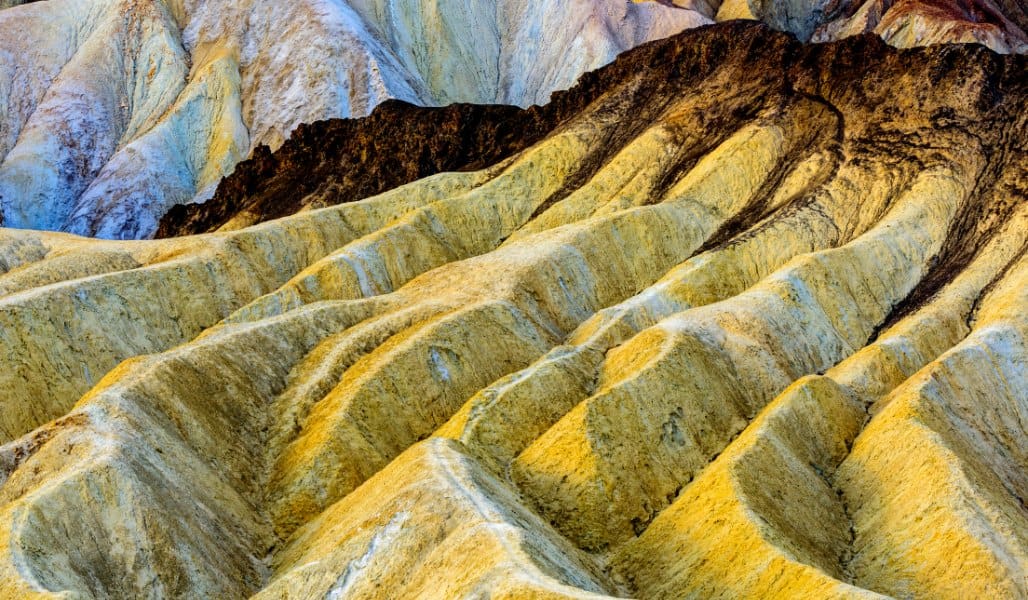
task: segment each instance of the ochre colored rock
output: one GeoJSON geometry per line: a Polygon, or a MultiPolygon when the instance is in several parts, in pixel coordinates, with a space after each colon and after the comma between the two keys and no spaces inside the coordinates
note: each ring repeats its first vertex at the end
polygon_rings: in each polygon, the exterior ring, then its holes
{"type": "MultiPolygon", "coordinates": [[[[216,197],[226,201],[180,225],[220,231],[153,241],[117,242],[14,229],[0,229],[0,598],[210,597],[215,598],[1026,598],[1028,459],[1028,181],[1027,59],[973,46],[896,50],[872,35],[807,47],[762,25],[734,21],[639,47],[536,110],[457,107],[434,113],[393,102],[367,121],[309,126],[281,150],[246,163],[216,197]],[[372,143],[377,126],[386,134],[410,129],[427,149],[425,173],[411,166],[382,191],[367,182],[392,168],[400,139],[372,143]],[[368,199],[343,202],[338,190],[367,190],[368,199]],[[427,141],[435,125],[447,132],[435,144],[427,141]],[[348,130],[366,137],[352,144],[339,136],[348,130]],[[349,171],[363,149],[365,168],[349,171]]],[[[232,61],[211,47],[210,87],[196,89],[198,102],[233,88],[215,75],[232,61]]]]}

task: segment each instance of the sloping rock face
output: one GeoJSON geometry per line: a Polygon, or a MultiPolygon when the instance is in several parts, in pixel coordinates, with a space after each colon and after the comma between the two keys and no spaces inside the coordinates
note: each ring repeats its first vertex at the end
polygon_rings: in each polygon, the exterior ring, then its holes
{"type": "Polygon", "coordinates": [[[1015,0],[868,0],[864,2],[830,2],[822,6],[826,16],[812,34],[812,41],[824,41],[864,32],[874,32],[891,44],[900,47],[907,47],[943,43],[979,43],[1003,53],[1028,51],[1028,6],[1015,0]]]}
{"type": "MultiPolygon", "coordinates": [[[[163,215],[175,207],[208,201],[220,181],[243,158],[266,159],[263,145],[276,150],[299,124],[334,118],[363,116],[388,98],[431,107],[458,102],[528,105],[545,103],[552,91],[572,86],[579,74],[607,63],[623,50],[692,27],[737,18],[756,19],[806,40],[827,41],[872,30],[900,47],[952,42],[979,42],[1001,53],[1028,50],[1028,13],[1019,0],[684,0],[645,2],[614,0],[532,3],[521,0],[303,0],[287,3],[268,0],[51,0],[47,2],[0,1],[0,221],[11,227],[54,230],[114,239],[152,238],[163,215]]],[[[170,222],[211,221],[177,209],[170,222]]]]}
{"type": "MultiPolygon", "coordinates": [[[[486,168],[440,173],[376,196],[212,234],[146,242],[105,242],[52,233],[0,230],[0,443],[0,597],[435,598],[883,598],[1025,598],[1028,555],[1028,316],[1028,80],[1025,59],[969,45],[898,51],[870,35],[812,47],[756,24],[738,22],[696,30],[634,50],[567,93],[568,114],[537,142],[486,168]]],[[[329,172],[329,154],[267,164],[270,184],[329,172]]],[[[488,131],[508,131],[493,119],[533,122],[525,113],[457,111],[488,131]]],[[[311,183],[285,211],[314,205],[333,190],[311,183]]],[[[423,119],[420,110],[392,104],[396,119],[423,119]]]]}
{"type": "Polygon", "coordinates": [[[711,21],[697,12],[662,5],[586,0],[538,5],[520,0],[297,0],[54,0],[20,5],[0,11],[0,207],[7,226],[64,231],[118,239],[151,237],[159,219],[173,205],[208,199],[220,179],[261,144],[276,149],[298,124],[336,117],[363,116],[391,97],[426,106],[458,102],[528,104],[545,102],[551,91],[570,87],[580,73],[601,66],[629,47],[711,21]]]}
{"type": "Polygon", "coordinates": [[[779,30],[792,32],[803,41],[825,42],[867,32],[874,32],[892,45],[903,48],[944,43],[979,43],[1001,53],[1022,53],[1028,51],[1028,7],[1016,0],[724,0],[717,4],[714,18],[718,21],[733,19],[758,19],[779,30]]]}

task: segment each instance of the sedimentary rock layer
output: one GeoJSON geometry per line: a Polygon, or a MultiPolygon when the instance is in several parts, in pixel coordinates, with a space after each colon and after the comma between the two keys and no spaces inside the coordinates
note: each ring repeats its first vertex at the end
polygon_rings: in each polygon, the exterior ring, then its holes
{"type": "MultiPolygon", "coordinates": [[[[356,146],[339,145],[328,123],[303,131],[307,149],[324,133],[325,156],[269,158],[233,180],[241,216],[216,233],[145,242],[105,242],[52,233],[0,229],[0,597],[513,598],[1026,597],[1028,460],[1028,178],[1028,60],[969,45],[898,51],[871,35],[810,47],[760,25],[737,22],[689,32],[636,49],[562,96],[561,118],[518,143],[508,124],[534,123],[540,112],[458,109],[444,120],[456,132],[463,117],[497,133],[510,157],[489,165],[494,149],[456,137],[428,149],[429,169],[451,169],[447,153],[478,149],[463,171],[438,173],[361,201],[332,205],[347,175],[332,172],[333,151],[346,169],[356,146]],[[275,210],[297,214],[243,228],[275,210]]],[[[426,113],[396,103],[392,120],[422,119],[426,113]]],[[[392,158],[369,145],[373,162],[392,158]]]]}
{"type": "MultiPolygon", "coordinates": [[[[534,3],[523,0],[302,0],[284,3],[271,0],[51,0],[47,2],[0,1],[0,221],[11,227],[54,230],[115,239],[150,238],[169,209],[173,225],[195,220],[175,207],[208,201],[221,180],[242,159],[268,160],[264,145],[276,150],[298,125],[326,119],[363,116],[388,98],[429,106],[463,103],[545,104],[551,92],[571,86],[580,74],[609,62],[622,50],[693,27],[736,18],[756,19],[806,40],[825,41],[872,31],[897,47],[975,41],[1002,53],[1028,51],[1028,14],[1017,0],[874,0],[858,1],[790,0],[665,0],[657,2],[610,0],[534,3]]],[[[344,186],[337,191],[341,200],[363,199],[362,190],[344,186]]]]}
{"type": "Polygon", "coordinates": [[[153,236],[159,218],[172,206],[208,199],[222,176],[263,144],[276,149],[297,125],[329,118],[363,116],[390,97],[428,106],[462,102],[520,104],[545,103],[551,91],[569,87],[581,73],[609,62],[621,51],[711,20],[695,11],[660,5],[586,0],[538,5],[520,0],[299,0],[291,3],[272,0],[53,0],[14,6],[0,2],[0,211],[7,226],[65,231],[108,238],[128,239],[153,236]]]}

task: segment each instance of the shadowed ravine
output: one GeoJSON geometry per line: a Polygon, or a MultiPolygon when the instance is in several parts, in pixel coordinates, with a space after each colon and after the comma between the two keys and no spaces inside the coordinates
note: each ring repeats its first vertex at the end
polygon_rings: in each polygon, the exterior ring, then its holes
{"type": "Polygon", "coordinates": [[[871,35],[811,46],[757,24],[733,22],[694,30],[632,50],[539,109],[462,106],[428,110],[391,102],[367,119],[306,125],[277,152],[245,161],[206,206],[176,212],[162,223],[163,233],[218,232],[141,242],[105,242],[52,233],[0,229],[0,528],[0,597],[520,598],[1025,598],[1028,545],[1028,128],[1026,59],[967,44],[897,51],[871,35]]]}

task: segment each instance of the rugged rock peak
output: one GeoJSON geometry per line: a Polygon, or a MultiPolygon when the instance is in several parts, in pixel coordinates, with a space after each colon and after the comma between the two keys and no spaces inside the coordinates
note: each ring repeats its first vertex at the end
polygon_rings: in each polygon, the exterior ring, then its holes
{"type": "Polygon", "coordinates": [[[391,102],[377,121],[305,127],[291,146],[252,163],[232,183],[242,216],[216,233],[144,242],[101,241],[48,232],[0,231],[0,597],[437,598],[755,598],[1024,598],[1028,553],[1028,317],[1028,60],[969,45],[896,50],[870,34],[807,47],[760,24],[733,22],[694,30],[633,50],[541,109],[459,108],[431,112],[391,102]],[[375,178],[392,167],[389,143],[349,142],[346,135],[372,136],[375,126],[388,133],[410,127],[428,171],[466,164],[357,202],[338,203],[338,190],[374,191],[370,183],[347,179],[356,153],[366,148],[369,164],[353,176],[375,178]],[[235,229],[276,210],[292,216],[235,229]],[[434,145],[419,124],[444,130],[434,145]]]}
{"type": "Polygon", "coordinates": [[[7,226],[58,230],[110,238],[151,237],[159,219],[172,205],[207,199],[220,179],[261,144],[276,149],[297,125],[335,117],[364,116],[382,101],[393,97],[425,106],[459,102],[529,104],[545,102],[551,91],[569,87],[582,72],[603,65],[625,49],[709,21],[697,12],[658,5],[590,0],[533,4],[518,0],[347,0],[230,0],[51,0],[7,8],[0,12],[0,211],[7,226]]]}
{"type": "Polygon", "coordinates": [[[273,152],[266,146],[259,147],[252,158],[242,162],[219,186],[213,198],[205,203],[174,206],[162,219],[155,237],[162,238],[213,231],[219,228],[235,228],[313,208],[318,208],[369,197],[415,180],[445,171],[473,170],[493,165],[540,140],[562,121],[580,110],[598,92],[558,96],[571,102],[557,100],[545,106],[522,110],[512,106],[456,104],[441,108],[422,108],[397,100],[385,101],[367,118],[330,120],[300,126],[278,151],[273,152]]]}
{"type": "Polygon", "coordinates": [[[1019,0],[652,0],[665,5],[693,9],[718,21],[737,19],[759,20],[779,30],[791,32],[804,41],[825,42],[872,31],[896,47],[911,47],[945,43],[979,43],[1001,53],[1028,53],[1028,7],[1019,0]]]}
{"type": "Polygon", "coordinates": [[[812,41],[824,41],[864,32],[874,32],[891,44],[900,47],[909,47],[945,43],[979,43],[1001,53],[1028,53],[1028,6],[1016,0],[920,0],[867,0],[862,3],[829,3],[824,9],[827,16],[812,34],[812,41]]]}

